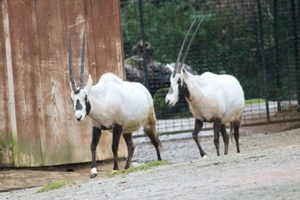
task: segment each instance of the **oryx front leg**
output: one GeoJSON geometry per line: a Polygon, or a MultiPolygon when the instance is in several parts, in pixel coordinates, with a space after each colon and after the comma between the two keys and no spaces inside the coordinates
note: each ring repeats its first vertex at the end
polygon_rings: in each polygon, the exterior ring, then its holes
{"type": "Polygon", "coordinates": [[[91,169],[90,178],[93,178],[97,176],[97,172],[96,155],[96,149],[99,142],[99,141],[101,134],[101,129],[96,127],[93,127],[92,138],[91,146],[90,146],[92,157],[92,162],[91,169]]]}
{"type": "Polygon", "coordinates": [[[114,156],[113,161],[114,159],[114,164],[113,171],[119,170],[117,161],[118,157],[118,149],[120,138],[122,131],[122,126],[118,125],[115,125],[113,129],[113,136],[112,147],[112,151],[114,156]]]}
{"type": "Polygon", "coordinates": [[[133,143],[132,137],[132,133],[128,133],[130,134],[123,134],[123,137],[125,141],[127,146],[128,154],[126,161],[126,165],[125,165],[124,169],[128,169],[130,167],[131,161],[134,151],[135,147],[133,143]]]}
{"type": "Polygon", "coordinates": [[[196,143],[198,148],[200,152],[201,157],[205,157],[206,159],[206,154],[202,148],[199,141],[198,137],[198,133],[199,133],[203,126],[203,122],[201,120],[195,119],[195,125],[193,133],[193,138],[196,143]]]}

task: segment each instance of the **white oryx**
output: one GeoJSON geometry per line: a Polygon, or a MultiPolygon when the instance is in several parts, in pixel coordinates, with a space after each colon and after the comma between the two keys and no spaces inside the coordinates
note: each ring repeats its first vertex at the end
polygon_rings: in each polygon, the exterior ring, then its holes
{"type": "Polygon", "coordinates": [[[132,133],[143,126],[145,132],[150,139],[156,150],[158,160],[161,160],[160,152],[159,148],[161,144],[156,131],[156,118],[152,98],[149,92],[142,84],[135,82],[129,82],[123,81],[118,77],[111,73],[107,73],[101,76],[100,80],[96,85],[92,86],[92,79],[90,74],[86,85],[87,86],[83,87],[85,34],[83,33],[82,44],[81,60],[80,83],[79,88],[76,88],[72,70],[72,62],[71,39],[69,35],[69,65],[71,92],[71,97],[75,114],[75,119],[78,121],[83,121],[87,115],[90,117],[93,126],[91,146],[90,146],[92,157],[91,173],[90,177],[93,178],[97,176],[96,157],[96,150],[101,134],[101,130],[108,130],[113,133],[112,150],[114,157],[114,163],[113,170],[118,170],[117,156],[119,141],[122,134],[128,148],[128,154],[125,166],[125,170],[130,167],[132,157],[135,147],[132,140],[132,133]]]}
{"type": "Polygon", "coordinates": [[[184,96],[189,105],[191,111],[195,119],[195,125],[193,133],[193,138],[195,141],[202,157],[206,155],[199,142],[198,138],[198,134],[202,128],[204,122],[214,122],[214,142],[218,156],[220,155],[219,148],[219,135],[221,131],[225,146],[224,155],[228,154],[229,137],[226,131],[226,123],[230,123],[233,127],[234,131],[234,136],[236,143],[237,152],[240,153],[239,144],[239,130],[241,123],[241,119],[244,106],[244,92],[238,80],[234,77],[230,75],[219,75],[208,72],[206,72],[201,75],[194,75],[188,72],[182,65],[184,62],[191,43],[203,19],[199,23],[193,34],[185,52],[183,59],[180,64],[179,62],[184,45],[187,37],[195,22],[196,17],[186,35],[182,45],[174,68],[169,66],[172,71],[172,74],[170,78],[170,88],[168,93],[165,98],[166,103],[171,106],[175,105],[180,97],[184,96]]]}

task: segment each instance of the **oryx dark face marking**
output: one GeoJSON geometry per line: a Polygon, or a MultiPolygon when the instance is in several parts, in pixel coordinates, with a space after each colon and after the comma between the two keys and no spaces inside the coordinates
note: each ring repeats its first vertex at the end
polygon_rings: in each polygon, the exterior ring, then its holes
{"type": "Polygon", "coordinates": [[[79,100],[77,99],[75,106],[75,110],[82,110],[82,107],[79,100]]]}
{"type": "Polygon", "coordinates": [[[183,84],[182,85],[178,84],[179,90],[178,88],[179,92],[179,98],[183,98],[181,97],[189,99],[190,97],[190,93],[188,87],[184,81],[183,80],[183,84]]]}
{"type": "Polygon", "coordinates": [[[185,98],[189,99],[190,97],[190,95],[188,87],[184,80],[182,80],[181,75],[178,73],[174,73],[174,71],[172,75],[170,78],[170,87],[167,95],[166,96],[165,101],[168,105],[172,106],[175,105],[180,98],[185,98]]]}
{"type": "Polygon", "coordinates": [[[90,108],[91,107],[89,102],[88,99],[87,95],[85,93],[84,89],[79,89],[78,92],[76,90],[76,94],[73,90],[71,93],[71,97],[73,104],[73,108],[75,112],[75,119],[78,121],[82,121],[85,117],[85,116],[89,114],[90,108]]]}

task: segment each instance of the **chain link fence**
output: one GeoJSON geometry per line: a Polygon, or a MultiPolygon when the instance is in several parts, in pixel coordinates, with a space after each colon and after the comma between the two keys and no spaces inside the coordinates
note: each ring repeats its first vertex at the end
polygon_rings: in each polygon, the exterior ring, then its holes
{"type": "MultiPolygon", "coordinates": [[[[169,133],[189,131],[194,128],[194,120],[185,99],[180,100],[174,107],[169,107],[165,104],[164,99],[170,85],[169,80],[170,72],[166,64],[170,64],[175,62],[184,37],[191,23],[196,16],[205,18],[191,45],[188,57],[185,62],[186,68],[191,72],[199,75],[207,71],[219,74],[230,74],[234,76],[240,81],[245,93],[246,104],[243,115],[243,125],[252,125],[300,120],[299,106],[300,102],[300,71],[299,67],[300,53],[300,0],[201,0],[197,1],[191,0],[184,1],[178,0],[127,1],[121,0],[122,24],[125,58],[125,70],[127,80],[141,82],[149,89],[154,99],[156,113],[158,120],[157,128],[159,133],[169,133]]],[[[207,128],[212,127],[208,123],[207,128]]]]}

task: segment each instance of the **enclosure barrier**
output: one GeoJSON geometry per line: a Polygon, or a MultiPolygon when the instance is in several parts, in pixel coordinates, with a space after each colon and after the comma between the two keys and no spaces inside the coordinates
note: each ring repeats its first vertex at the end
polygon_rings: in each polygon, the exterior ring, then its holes
{"type": "MultiPolygon", "coordinates": [[[[158,120],[157,126],[160,133],[165,134],[178,133],[192,130],[194,126],[194,119],[189,111],[187,103],[183,100],[176,104],[174,108],[169,108],[164,102],[164,98],[168,90],[170,71],[166,68],[166,63],[174,63],[185,35],[193,18],[197,16],[205,18],[191,46],[190,51],[185,63],[193,73],[198,74],[208,71],[220,74],[224,73],[233,75],[240,81],[245,93],[246,104],[243,114],[242,125],[247,126],[283,122],[296,121],[300,120],[299,106],[300,102],[300,73],[299,64],[300,8],[299,1],[271,0],[232,0],[180,1],[176,0],[140,1],[121,1],[122,23],[126,76],[127,80],[138,81],[147,86],[153,96],[158,120]]],[[[206,128],[211,128],[211,124],[207,124],[206,128]]]]}

